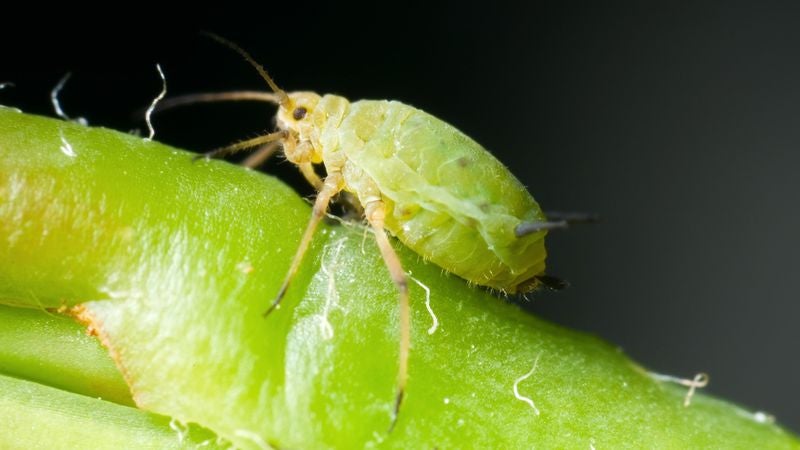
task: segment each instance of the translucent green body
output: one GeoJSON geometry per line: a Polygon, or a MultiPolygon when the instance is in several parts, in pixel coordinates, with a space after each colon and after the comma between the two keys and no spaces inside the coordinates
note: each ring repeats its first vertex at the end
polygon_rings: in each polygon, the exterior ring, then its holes
{"type": "Polygon", "coordinates": [[[341,169],[345,180],[344,190],[355,193],[363,205],[378,195],[387,205],[386,228],[407,246],[423,257],[471,282],[511,293],[528,291],[537,285],[534,277],[544,272],[546,252],[544,245],[545,230],[520,238],[515,236],[514,230],[521,222],[546,221],[538,204],[507,168],[476,142],[452,126],[423,111],[395,101],[359,101],[351,103],[342,97],[328,95],[321,97],[311,118],[318,133],[313,141],[322,148],[322,158],[328,170],[341,169]]]}

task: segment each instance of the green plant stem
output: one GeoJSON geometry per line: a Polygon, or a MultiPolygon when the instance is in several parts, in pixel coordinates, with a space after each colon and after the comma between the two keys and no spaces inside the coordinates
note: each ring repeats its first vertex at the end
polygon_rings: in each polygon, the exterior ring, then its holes
{"type": "Polygon", "coordinates": [[[8,375],[41,383],[72,392],[100,398],[124,405],[133,405],[129,390],[112,360],[97,340],[87,334],[84,327],[69,318],[55,314],[29,309],[0,306],[0,371],[8,375]]]}
{"type": "Polygon", "coordinates": [[[0,447],[7,449],[113,449],[136,448],[168,449],[195,448],[199,445],[209,449],[220,448],[213,433],[193,427],[186,427],[170,420],[166,417],[49,387],[37,383],[0,375],[0,447]]]}
{"type": "Polygon", "coordinates": [[[0,296],[18,305],[53,308],[68,307],[99,334],[123,373],[139,408],[205,426],[241,448],[277,447],[286,448],[532,448],[798,448],[798,441],[779,427],[736,406],[700,394],[689,407],[682,406],[686,389],[658,381],[612,346],[592,337],[548,324],[442,271],[396,243],[405,268],[431,291],[430,302],[440,324],[433,334],[423,288],[412,284],[412,348],[407,396],[394,432],[386,435],[393,407],[398,342],[396,293],[370,236],[357,226],[323,225],[281,308],[265,320],[261,315],[279,287],[309,215],[309,206],[277,180],[218,161],[191,163],[190,154],[125,134],[0,110],[0,296]]]}

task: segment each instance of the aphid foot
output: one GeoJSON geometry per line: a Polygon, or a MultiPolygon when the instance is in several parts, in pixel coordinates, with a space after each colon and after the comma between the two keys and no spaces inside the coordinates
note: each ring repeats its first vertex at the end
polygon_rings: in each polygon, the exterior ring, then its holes
{"type": "Polygon", "coordinates": [[[211,154],[214,152],[205,152],[207,153],[198,154],[193,156],[192,158],[192,162],[196,162],[202,159],[203,160],[207,161],[211,159],[213,155],[211,154]]]}
{"type": "Polygon", "coordinates": [[[280,304],[287,290],[288,285],[284,285],[279,292],[275,299],[266,311],[262,313],[262,317],[266,318],[274,311],[280,308],[280,304]]]}
{"type": "Polygon", "coordinates": [[[392,417],[391,422],[387,431],[387,433],[391,433],[395,427],[398,419],[400,408],[402,404],[405,394],[404,389],[400,389],[397,393],[392,417]]]}

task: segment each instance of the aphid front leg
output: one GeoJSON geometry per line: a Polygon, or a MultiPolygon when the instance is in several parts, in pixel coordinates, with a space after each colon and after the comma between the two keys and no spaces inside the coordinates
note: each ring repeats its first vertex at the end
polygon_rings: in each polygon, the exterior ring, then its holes
{"type": "Polygon", "coordinates": [[[243,141],[227,146],[215,149],[205,153],[195,156],[194,159],[207,158],[205,159],[215,158],[223,156],[259,146],[276,141],[282,140],[286,138],[287,132],[283,130],[264,135],[251,139],[243,141]]]}
{"type": "Polygon", "coordinates": [[[280,141],[274,141],[259,147],[240,164],[243,166],[253,169],[263,164],[279,150],[281,145],[280,141]]]}
{"type": "Polygon", "coordinates": [[[296,165],[304,177],[317,191],[321,190],[323,183],[313,167],[313,163],[320,163],[321,159],[314,150],[313,146],[308,141],[298,142],[296,136],[290,134],[283,140],[284,152],[288,160],[296,165]]]}
{"type": "Polygon", "coordinates": [[[312,239],[315,231],[319,223],[326,213],[331,200],[341,189],[343,185],[343,178],[340,172],[331,172],[325,179],[321,189],[318,194],[312,209],[312,215],[308,223],[299,245],[283,283],[276,297],[270,306],[262,315],[266,316],[279,307],[280,303],[299,268],[312,239]]]}
{"type": "Polygon", "coordinates": [[[397,391],[394,408],[394,416],[389,431],[393,429],[396,422],[399,410],[403,400],[408,374],[408,362],[410,343],[410,320],[409,301],[408,278],[395,251],[391,245],[384,229],[384,222],[386,211],[384,202],[380,200],[367,201],[365,209],[366,218],[373,229],[382,257],[399,292],[400,320],[400,335],[399,364],[397,384],[397,391]]]}
{"type": "Polygon", "coordinates": [[[323,182],[319,176],[314,169],[312,163],[307,162],[305,163],[301,163],[297,165],[300,171],[306,180],[318,191],[322,189],[323,182]]]}

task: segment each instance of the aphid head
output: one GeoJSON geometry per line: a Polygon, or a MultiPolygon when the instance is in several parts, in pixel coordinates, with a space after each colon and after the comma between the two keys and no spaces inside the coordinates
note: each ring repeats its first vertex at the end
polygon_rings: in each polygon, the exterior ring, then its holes
{"type": "Polygon", "coordinates": [[[273,101],[279,105],[277,120],[279,128],[288,132],[283,140],[284,152],[288,159],[297,164],[310,162],[317,163],[322,162],[321,150],[313,144],[318,140],[314,133],[313,122],[313,111],[320,99],[320,95],[310,92],[301,92],[287,93],[278,87],[266,71],[250,54],[234,43],[212,33],[205,33],[210,37],[229,47],[238,53],[250,64],[254,67],[269,86],[275,96],[268,101],[273,101]]]}
{"type": "Polygon", "coordinates": [[[318,94],[311,92],[293,92],[288,94],[288,101],[284,104],[280,104],[277,115],[277,124],[280,129],[287,131],[288,135],[284,142],[284,152],[288,160],[297,163],[311,162],[318,163],[322,161],[321,150],[317,144],[318,140],[318,130],[315,126],[315,109],[320,99],[318,94]]]}
{"type": "Polygon", "coordinates": [[[305,140],[310,138],[310,132],[313,127],[313,113],[321,97],[317,93],[301,91],[302,92],[293,92],[288,94],[288,101],[284,104],[280,104],[277,115],[278,128],[289,131],[297,136],[301,140],[305,140]]]}

